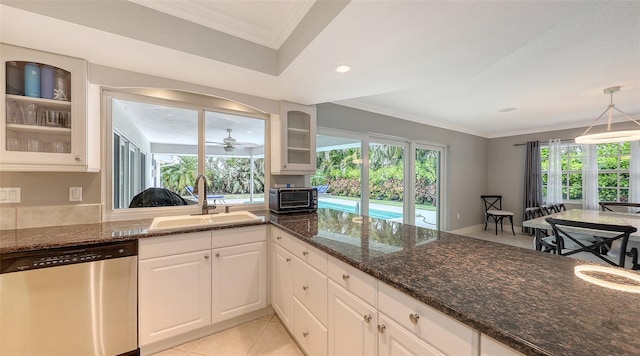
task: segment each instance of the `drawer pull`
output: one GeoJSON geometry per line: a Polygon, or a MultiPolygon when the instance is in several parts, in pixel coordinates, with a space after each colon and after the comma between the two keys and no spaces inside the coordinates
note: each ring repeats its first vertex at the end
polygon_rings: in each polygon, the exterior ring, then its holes
{"type": "Polygon", "coordinates": [[[302,289],[305,291],[309,290],[308,289],[308,286],[307,285],[303,285],[302,289]]]}
{"type": "Polygon", "coordinates": [[[281,236],[277,236],[276,238],[277,240],[281,240],[282,237],[281,236]]]}
{"type": "Polygon", "coordinates": [[[308,255],[308,251],[304,250],[306,251],[303,251],[303,255],[306,256],[308,255]]]}
{"type": "Polygon", "coordinates": [[[286,258],[286,262],[290,262],[291,260],[291,258],[286,258]]]}
{"type": "Polygon", "coordinates": [[[410,321],[414,324],[417,324],[419,319],[419,315],[416,313],[412,313],[414,314],[410,314],[409,317],[410,321]]]}
{"type": "Polygon", "coordinates": [[[216,255],[216,257],[220,257],[220,253],[216,253],[215,257],[216,255]]]}
{"type": "Polygon", "coordinates": [[[304,331],[302,334],[305,339],[309,334],[307,331],[304,331]]]}
{"type": "Polygon", "coordinates": [[[205,255],[204,257],[205,259],[209,259],[211,257],[209,255],[205,255]]]}
{"type": "Polygon", "coordinates": [[[379,333],[383,333],[386,328],[387,327],[383,324],[379,325],[378,324],[377,328],[379,332],[379,333]]]}
{"type": "Polygon", "coordinates": [[[369,323],[371,321],[372,317],[371,315],[364,315],[364,318],[365,322],[369,323]]]}
{"type": "Polygon", "coordinates": [[[349,278],[349,274],[343,274],[342,277],[344,281],[347,281],[349,278]]]}

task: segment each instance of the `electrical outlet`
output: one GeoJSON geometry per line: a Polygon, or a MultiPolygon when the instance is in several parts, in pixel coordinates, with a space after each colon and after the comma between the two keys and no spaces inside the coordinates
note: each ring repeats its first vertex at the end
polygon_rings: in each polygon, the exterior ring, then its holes
{"type": "Polygon", "coordinates": [[[69,187],[69,201],[82,201],[82,187],[69,187]]]}
{"type": "Polygon", "coordinates": [[[13,187],[9,188],[0,188],[0,204],[3,203],[20,203],[21,201],[21,188],[17,187],[13,187]]]}

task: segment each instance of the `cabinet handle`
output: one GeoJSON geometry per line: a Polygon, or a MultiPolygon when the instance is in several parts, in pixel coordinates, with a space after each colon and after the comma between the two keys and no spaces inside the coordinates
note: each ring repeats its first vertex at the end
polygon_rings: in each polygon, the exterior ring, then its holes
{"type": "Polygon", "coordinates": [[[304,331],[302,334],[305,339],[309,334],[307,331],[304,331]]]}
{"type": "Polygon", "coordinates": [[[369,323],[371,321],[372,317],[371,315],[364,315],[364,318],[365,322],[369,323]]]}
{"type": "Polygon", "coordinates": [[[303,251],[303,255],[306,256],[308,255],[308,251],[304,250],[306,251],[303,251]]]}
{"type": "Polygon", "coordinates": [[[216,253],[215,257],[216,255],[216,257],[220,257],[220,253],[216,253]]]}
{"type": "Polygon", "coordinates": [[[308,289],[308,286],[307,285],[303,285],[302,289],[305,291],[309,290],[308,289]]]}
{"type": "Polygon", "coordinates": [[[387,327],[383,324],[379,325],[378,324],[377,328],[379,332],[379,333],[383,333],[386,328],[387,327]]]}
{"type": "Polygon", "coordinates": [[[282,237],[281,236],[277,236],[276,238],[277,240],[281,240],[282,237]]]}
{"type": "Polygon", "coordinates": [[[349,274],[343,274],[342,277],[344,281],[347,281],[349,278],[349,274]]]}
{"type": "Polygon", "coordinates": [[[416,313],[412,313],[414,314],[410,314],[409,317],[410,321],[414,324],[417,324],[419,319],[419,315],[416,313]]]}
{"type": "Polygon", "coordinates": [[[80,160],[81,162],[81,157],[80,156],[76,156],[75,159],[75,160],[79,162],[80,160]]]}
{"type": "Polygon", "coordinates": [[[209,255],[205,255],[204,257],[205,259],[209,259],[211,257],[209,255]]]}
{"type": "Polygon", "coordinates": [[[291,260],[291,258],[286,258],[286,262],[290,262],[291,260]]]}

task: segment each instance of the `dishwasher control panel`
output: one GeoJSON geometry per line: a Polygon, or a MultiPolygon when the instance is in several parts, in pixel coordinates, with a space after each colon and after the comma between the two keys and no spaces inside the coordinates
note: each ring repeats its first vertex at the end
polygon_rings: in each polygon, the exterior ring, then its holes
{"type": "Polygon", "coordinates": [[[137,255],[137,241],[128,241],[124,242],[77,246],[66,248],[20,252],[4,254],[0,257],[0,273],[7,273],[24,271],[82,263],[98,261],[137,255]]]}

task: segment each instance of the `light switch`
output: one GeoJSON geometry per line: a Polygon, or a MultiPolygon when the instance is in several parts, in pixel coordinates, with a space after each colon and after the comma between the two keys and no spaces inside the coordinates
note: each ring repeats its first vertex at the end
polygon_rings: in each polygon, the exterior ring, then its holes
{"type": "Polygon", "coordinates": [[[10,188],[0,188],[0,203],[20,203],[21,201],[21,188],[17,187],[12,187],[10,188]]]}
{"type": "Polygon", "coordinates": [[[82,201],[82,187],[69,187],[69,201],[82,201]]]}

